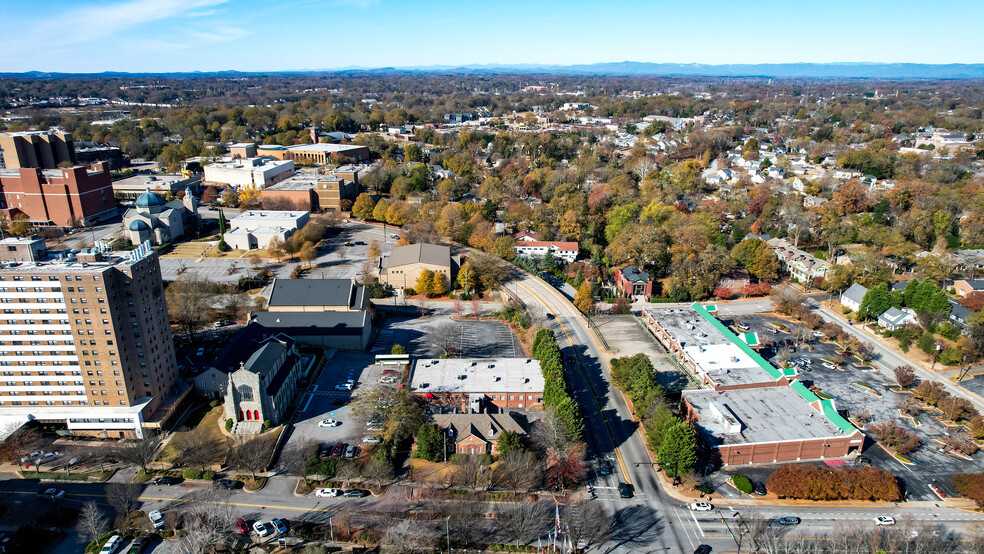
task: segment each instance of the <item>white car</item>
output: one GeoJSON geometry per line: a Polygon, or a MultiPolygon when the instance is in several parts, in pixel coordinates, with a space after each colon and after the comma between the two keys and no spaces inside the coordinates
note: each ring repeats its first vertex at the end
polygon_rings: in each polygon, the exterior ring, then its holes
{"type": "Polygon", "coordinates": [[[39,465],[53,460],[59,457],[60,453],[56,451],[54,452],[50,452],[42,454],[36,461],[35,463],[39,465]]]}
{"type": "Polygon", "coordinates": [[[115,554],[118,549],[122,546],[123,541],[120,535],[112,535],[104,545],[98,554],[115,554]]]}
{"type": "Polygon", "coordinates": [[[345,383],[340,383],[335,386],[335,391],[352,391],[354,387],[353,382],[343,382],[345,383]]]}
{"type": "Polygon", "coordinates": [[[153,526],[158,529],[163,527],[165,523],[162,515],[159,510],[155,510],[148,513],[148,517],[153,526]]]}
{"type": "Polygon", "coordinates": [[[340,425],[340,422],[336,420],[331,418],[326,418],[328,419],[321,420],[318,424],[319,427],[323,428],[336,427],[340,425]]]}
{"type": "Polygon", "coordinates": [[[318,497],[323,497],[328,498],[341,496],[341,490],[333,488],[323,488],[317,490],[315,494],[318,497]]]}
{"type": "Polygon", "coordinates": [[[381,437],[373,436],[365,436],[362,440],[363,443],[372,444],[379,444],[383,441],[381,437]]]}
{"type": "Polygon", "coordinates": [[[270,529],[267,524],[261,521],[256,521],[253,525],[253,530],[261,537],[267,537],[270,533],[270,529]]]}
{"type": "Polygon", "coordinates": [[[833,363],[827,362],[825,362],[822,364],[824,368],[825,368],[833,370],[837,369],[835,365],[833,363]]]}
{"type": "Polygon", "coordinates": [[[705,502],[697,502],[689,505],[689,508],[693,511],[709,511],[713,510],[713,505],[709,503],[705,502]]]}
{"type": "Polygon", "coordinates": [[[876,526],[890,526],[895,525],[896,522],[894,517],[888,516],[879,516],[873,519],[876,526]]]}

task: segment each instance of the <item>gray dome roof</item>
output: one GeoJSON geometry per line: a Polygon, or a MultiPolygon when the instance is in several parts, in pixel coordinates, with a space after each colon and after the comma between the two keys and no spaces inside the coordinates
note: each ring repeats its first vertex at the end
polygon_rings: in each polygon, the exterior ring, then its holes
{"type": "Polygon", "coordinates": [[[149,230],[149,225],[142,220],[137,219],[131,222],[127,228],[131,231],[142,231],[149,230]]]}
{"type": "Polygon", "coordinates": [[[139,208],[146,208],[156,206],[163,206],[166,202],[164,198],[157,194],[152,192],[148,189],[145,193],[141,194],[137,199],[135,205],[139,208]]]}

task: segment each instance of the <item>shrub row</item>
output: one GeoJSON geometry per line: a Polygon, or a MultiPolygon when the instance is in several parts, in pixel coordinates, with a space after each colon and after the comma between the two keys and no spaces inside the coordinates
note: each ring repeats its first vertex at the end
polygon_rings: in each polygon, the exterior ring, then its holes
{"type": "Polygon", "coordinates": [[[560,419],[564,422],[570,437],[576,441],[582,440],[584,429],[583,419],[576,401],[572,398],[562,356],[554,332],[548,329],[539,329],[534,340],[532,347],[532,356],[540,361],[541,369],[544,379],[544,391],[543,402],[544,408],[552,408],[560,419]]]}
{"type": "Polygon", "coordinates": [[[895,501],[901,500],[901,490],[896,477],[887,471],[873,467],[855,468],[831,468],[815,466],[783,465],[771,474],[767,482],[767,488],[781,498],[785,498],[830,501],[839,500],[895,501]]]}

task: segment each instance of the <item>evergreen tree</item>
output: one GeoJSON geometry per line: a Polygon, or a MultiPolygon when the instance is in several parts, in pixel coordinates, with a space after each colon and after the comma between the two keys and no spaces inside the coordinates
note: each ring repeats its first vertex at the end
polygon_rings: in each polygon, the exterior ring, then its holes
{"type": "Polygon", "coordinates": [[[689,425],[678,419],[674,419],[664,428],[657,453],[660,465],[667,476],[673,478],[687,473],[693,469],[697,461],[696,446],[696,438],[693,430],[689,425]]]}
{"type": "Polygon", "coordinates": [[[892,306],[892,298],[886,284],[880,284],[867,291],[859,308],[859,317],[866,320],[875,319],[892,306]]]}
{"type": "Polygon", "coordinates": [[[552,249],[548,249],[546,253],[543,257],[541,261],[541,266],[543,270],[549,273],[554,271],[557,267],[557,260],[554,254],[552,249]]]}
{"type": "Polygon", "coordinates": [[[443,460],[444,456],[444,442],[443,431],[438,425],[431,423],[427,423],[420,426],[417,431],[416,438],[417,449],[415,455],[419,458],[435,462],[443,460]]]}

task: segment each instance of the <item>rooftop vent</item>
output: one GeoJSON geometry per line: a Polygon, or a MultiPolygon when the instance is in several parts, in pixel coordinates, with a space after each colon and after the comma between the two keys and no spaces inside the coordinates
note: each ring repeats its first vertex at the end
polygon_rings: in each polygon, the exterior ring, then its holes
{"type": "Polygon", "coordinates": [[[459,374],[457,377],[458,380],[465,380],[467,376],[468,375],[463,374],[459,374]]]}

